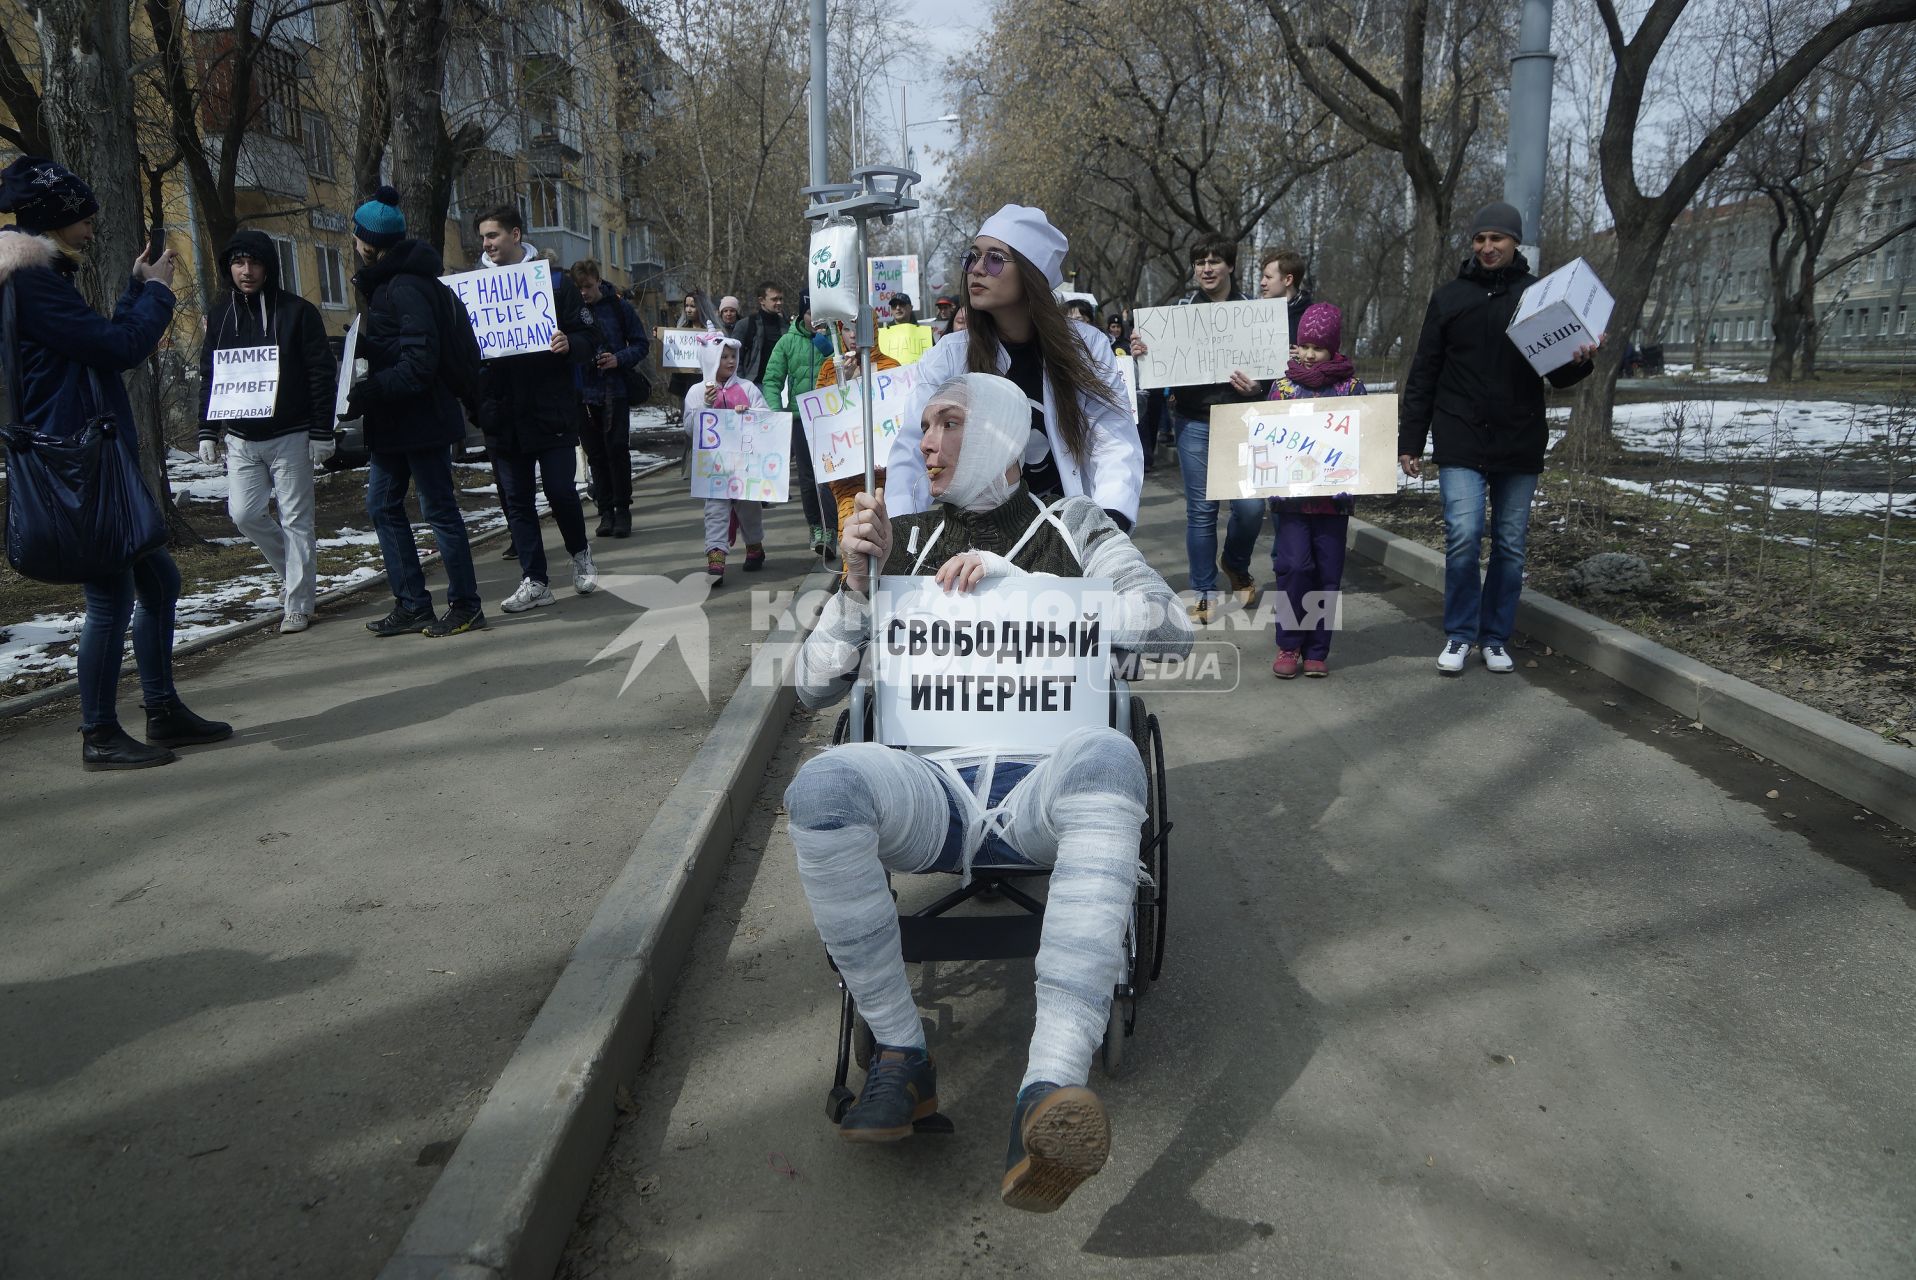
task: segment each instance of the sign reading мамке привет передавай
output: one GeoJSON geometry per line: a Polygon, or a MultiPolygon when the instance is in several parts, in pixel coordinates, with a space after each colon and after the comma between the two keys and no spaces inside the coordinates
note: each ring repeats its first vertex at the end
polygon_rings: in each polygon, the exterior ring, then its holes
{"type": "Polygon", "coordinates": [[[1285,372],[1290,350],[1289,303],[1283,299],[1195,302],[1176,306],[1141,308],[1135,312],[1135,333],[1145,344],[1145,354],[1138,359],[1138,385],[1145,389],[1226,383],[1234,371],[1241,371],[1251,378],[1267,380],[1285,372]]]}
{"type": "Polygon", "coordinates": [[[541,259],[493,267],[441,277],[443,283],[458,296],[470,319],[483,359],[500,358],[549,350],[557,325],[550,265],[541,259]]]}
{"type": "Polygon", "coordinates": [[[1108,580],[1037,577],[989,579],[972,592],[948,592],[931,576],[884,576],[873,598],[874,687],[877,740],[888,745],[924,749],[979,746],[1042,752],[1052,749],[1075,729],[1108,725],[1112,657],[1104,625],[1116,601],[1108,580]]]}
{"type": "Polygon", "coordinates": [[[212,383],[209,389],[206,417],[207,421],[270,419],[275,412],[280,360],[278,346],[220,349],[213,353],[212,383]]]}

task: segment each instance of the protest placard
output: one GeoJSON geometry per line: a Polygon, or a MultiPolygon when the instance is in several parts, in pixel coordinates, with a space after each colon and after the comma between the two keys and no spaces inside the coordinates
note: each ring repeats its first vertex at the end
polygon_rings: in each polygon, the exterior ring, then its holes
{"type": "Polygon", "coordinates": [[[478,342],[482,359],[493,359],[549,350],[557,325],[550,265],[541,259],[504,266],[487,268],[442,277],[442,282],[457,295],[466,310],[478,342]]]}
{"type": "Polygon", "coordinates": [[[1146,354],[1139,358],[1139,385],[1146,389],[1225,383],[1236,369],[1255,379],[1271,379],[1283,373],[1290,357],[1289,302],[1281,298],[1140,308],[1135,313],[1135,333],[1146,343],[1146,354]]]}
{"type": "MultiPolygon", "coordinates": [[[[796,403],[814,463],[815,475],[820,483],[864,472],[862,397],[863,378],[800,394],[796,403]]],[[[885,466],[894,439],[907,418],[917,380],[915,366],[907,365],[872,373],[875,395],[873,402],[874,452],[877,467],[885,466]]]]}
{"type": "Polygon", "coordinates": [[[791,413],[750,410],[701,409],[694,414],[691,424],[694,453],[690,489],[693,497],[784,503],[788,497],[788,463],[792,417],[791,413]]]}
{"type": "Polygon", "coordinates": [[[267,419],[273,417],[279,379],[279,350],[277,346],[265,346],[216,350],[213,355],[212,383],[208,395],[207,421],[267,419]]]}
{"type": "Polygon", "coordinates": [[[1127,353],[1114,354],[1114,361],[1126,392],[1125,406],[1132,416],[1134,423],[1138,421],[1139,407],[1136,359],[1127,353]]]}
{"type": "Polygon", "coordinates": [[[948,593],[929,576],[884,576],[874,596],[874,701],[878,740],[888,745],[925,749],[978,746],[1045,751],[1076,729],[1108,725],[1111,655],[1103,624],[1116,602],[1111,582],[1099,579],[990,579],[970,593],[948,593]]]}
{"type": "Polygon", "coordinates": [[[659,339],[661,368],[668,372],[697,372],[700,367],[697,353],[699,336],[705,330],[682,328],[662,328],[656,331],[659,339]]]}
{"type": "Polygon", "coordinates": [[[919,260],[916,254],[868,257],[869,300],[873,308],[882,309],[886,307],[892,294],[903,293],[911,298],[915,311],[924,310],[924,300],[920,290],[919,260]]]}
{"type": "Polygon", "coordinates": [[[1597,343],[1607,328],[1614,305],[1613,298],[1584,259],[1578,258],[1532,284],[1525,292],[1507,330],[1510,340],[1517,345],[1538,375],[1545,375],[1570,362],[1578,347],[1597,343]]]}
{"type": "Polygon", "coordinates": [[[1389,393],[1356,397],[1324,397],[1213,406],[1211,413],[1205,498],[1212,500],[1278,497],[1322,497],[1396,493],[1397,397],[1389,393]]]}
{"type": "Polygon", "coordinates": [[[345,335],[336,385],[335,418],[341,420],[347,417],[350,394],[354,379],[355,364],[357,357],[357,342],[362,318],[356,314],[351,322],[345,335]]]}

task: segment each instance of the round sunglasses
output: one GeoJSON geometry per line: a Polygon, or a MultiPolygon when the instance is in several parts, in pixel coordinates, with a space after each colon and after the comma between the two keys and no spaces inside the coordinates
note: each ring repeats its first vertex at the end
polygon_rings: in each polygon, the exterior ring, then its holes
{"type": "Polygon", "coordinates": [[[986,275],[993,278],[999,277],[1010,263],[1010,258],[1003,252],[994,248],[983,252],[973,249],[968,250],[961,260],[961,273],[969,275],[981,262],[986,275]]]}

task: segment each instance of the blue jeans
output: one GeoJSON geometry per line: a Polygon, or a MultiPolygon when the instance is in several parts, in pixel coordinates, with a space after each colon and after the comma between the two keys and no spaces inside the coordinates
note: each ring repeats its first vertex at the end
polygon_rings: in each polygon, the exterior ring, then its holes
{"type": "Polygon", "coordinates": [[[1523,579],[1529,509],[1538,478],[1535,474],[1486,473],[1458,466],[1441,467],[1438,482],[1444,506],[1446,549],[1444,627],[1449,639],[1473,645],[1504,645],[1512,634],[1523,579]],[[1479,572],[1481,543],[1489,507],[1492,546],[1490,560],[1480,582],[1479,572]]]}
{"type": "Polygon", "coordinates": [[[84,730],[118,725],[116,689],[121,669],[123,646],[130,625],[144,704],[153,707],[175,695],[170,666],[176,607],[181,587],[180,572],[164,547],[143,557],[116,577],[82,584],[86,608],[76,662],[84,730]]]}
{"type": "Polygon", "coordinates": [[[524,578],[549,586],[548,566],[536,503],[534,466],[569,555],[575,555],[589,546],[582,506],[576,490],[577,459],[572,446],[566,443],[534,453],[509,454],[494,450],[491,454],[502,503],[524,578]]]}
{"type": "Polygon", "coordinates": [[[405,452],[373,452],[370,458],[366,507],[375,528],[393,595],[401,606],[414,613],[432,609],[432,598],[425,586],[418,550],[405,502],[409,485],[416,484],[422,513],[434,532],[447,578],[449,606],[477,610],[481,608],[471,550],[452,475],[450,445],[405,452]]]}
{"type": "MultiPolygon", "coordinates": [[[[1168,414],[1177,437],[1177,450],[1187,504],[1187,549],[1192,589],[1203,596],[1217,593],[1218,540],[1217,529],[1219,510],[1226,503],[1206,499],[1209,419],[1189,418],[1172,408],[1168,414]]],[[[1228,499],[1230,510],[1224,543],[1223,562],[1229,568],[1248,575],[1255,544],[1266,510],[1263,499],[1228,499]]]]}

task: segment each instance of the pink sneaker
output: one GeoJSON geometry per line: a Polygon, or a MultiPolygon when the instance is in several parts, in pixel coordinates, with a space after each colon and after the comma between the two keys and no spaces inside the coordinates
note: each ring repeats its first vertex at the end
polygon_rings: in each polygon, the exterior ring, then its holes
{"type": "Polygon", "coordinates": [[[1328,667],[1326,661],[1318,659],[1304,661],[1303,665],[1304,675],[1309,678],[1326,678],[1329,674],[1328,667]]]}
{"type": "Polygon", "coordinates": [[[1299,674],[1300,655],[1297,651],[1279,650],[1272,667],[1273,673],[1278,679],[1294,679],[1299,674]]]}

